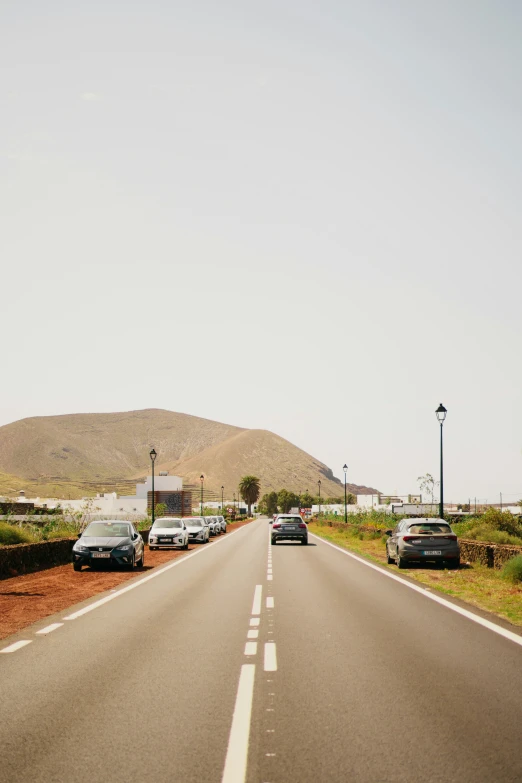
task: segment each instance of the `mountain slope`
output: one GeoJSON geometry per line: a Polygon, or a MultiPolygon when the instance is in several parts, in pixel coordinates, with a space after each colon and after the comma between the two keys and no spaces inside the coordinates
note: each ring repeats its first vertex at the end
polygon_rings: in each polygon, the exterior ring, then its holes
{"type": "MultiPolygon", "coordinates": [[[[243,430],[224,441],[209,448],[203,452],[188,459],[173,464],[165,465],[172,472],[183,477],[187,483],[197,484],[202,473],[205,477],[205,487],[218,491],[223,484],[228,497],[231,498],[243,475],[252,474],[260,477],[262,493],[286,488],[292,491],[302,493],[307,490],[312,494],[317,494],[318,480],[321,480],[321,493],[323,497],[339,496],[344,491],[344,487],[327,466],[281,437],[265,430],[243,430]]],[[[347,484],[348,490],[352,492],[378,492],[370,488],[347,484]]]]}
{"type": "Polygon", "coordinates": [[[128,478],[141,477],[150,471],[149,451],[153,445],[163,460],[179,460],[188,458],[241,431],[240,428],[180,413],[153,409],[120,413],[84,414],[28,418],[0,427],[0,471],[27,479],[40,479],[59,478],[71,481],[113,478],[128,478]]]}
{"type": "MultiPolygon", "coordinates": [[[[182,476],[187,483],[199,485],[199,475],[205,474],[205,489],[219,493],[223,484],[231,497],[243,475],[254,474],[261,478],[262,492],[285,488],[298,492],[317,493],[317,481],[322,480],[322,497],[341,495],[344,488],[328,467],[281,437],[264,430],[249,430],[184,414],[155,409],[120,413],[84,414],[28,418],[0,427],[0,479],[4,494],[23,488],[28,496],[80,497],[102,491],[117,491],[122,494],[133,494],[135,482],[150,473],[149,449],[154,446],[158,455],[155,470],[167,470],[182,476]]],[[[349,491],[366,491],[366,488],[348,484],[349,491]]]]}

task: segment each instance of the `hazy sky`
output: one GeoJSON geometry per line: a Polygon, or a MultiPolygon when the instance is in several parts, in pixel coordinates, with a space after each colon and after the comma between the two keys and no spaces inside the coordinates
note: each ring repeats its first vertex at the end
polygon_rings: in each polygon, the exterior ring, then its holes
{"type": "Polygon", "coordinates": [[[3,0],[0,16],[1,356],[0,425],[26,416],[160,407],[280,434],[328,464],[339,477],[347,461],[349,480],[397,493],[418,492],[417,477],[429,471],[438,478],[438,426],[434,412],[441,400],[449,410],[445,427],[446,499],[522,497],[521,226],[522,4],[516,0],[264,0],[258,3],[235,0],[76,0],[3,0]]]}

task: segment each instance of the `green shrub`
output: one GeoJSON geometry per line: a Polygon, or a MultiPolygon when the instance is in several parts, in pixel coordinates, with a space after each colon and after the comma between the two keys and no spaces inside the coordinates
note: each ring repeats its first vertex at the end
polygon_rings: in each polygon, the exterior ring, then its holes
{"type": "Polygon", "coordinates": [[[493,543],[497,544],[522,545],[522,539],[516,536],[495,528],[491,525],[484,523],[480,523],[469,529],[464,537],[474,540],[493,543]]]}
{"type": "Polygon", "coordinates": [[[504,566],[501,572],[501,576],[505,579],[513,583],[517,583],[522,582],[522,555],[518,555],[507,562],[504,566]]]}
{"type": "Polygon", "coordinates": [[[522,525],[517,517],[508,512],[503,512],[496,508],[491,507],[486,510],[482,517],[482,522],[487,525],[497,530],[505,532],[522,540],[522,525]]]}
{"type": "Polygon", "coordinates": [[[34,539],[33,535],[28,531],[18,526],[3,522],[0,522],[0,545],[9,545],[23,543],[32,543],[34,539]]]}

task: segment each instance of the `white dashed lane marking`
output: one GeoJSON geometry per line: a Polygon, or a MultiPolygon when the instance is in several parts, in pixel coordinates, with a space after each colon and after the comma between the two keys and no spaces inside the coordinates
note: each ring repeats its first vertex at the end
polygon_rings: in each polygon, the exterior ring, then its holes
{"type": "Polygon", "coordinates": [[[63,626],[65,624],[63,623],[54,623],[36,632],[37,635],[46,635],[63,626]]]}
{"type": "Polygon", "coordinates": [[[21,640],[14,643],[0,650],[0,653],[4,653],[6,654],[14,652],[30,644],[32,640],[21,640]]]}
{"type": "Polygon", "coordinates": [[[246,642],[245,647],[244,654],[247,656],[253,656],[257,654],[257,642],[246,642]]]}
{"type": "Polygon", "coordinates": [[[269,642],[264,644],[264,671],[277,671],[277,667],[276,644],[273,642],[269,642]]]}
{"type": "Polygon", "coordinates": [[[261,612],[262,589],[262,585],[256,585],[253,602],[251,615],[259,615],[261,612]]]}
{"type": "Polygon", "coordinates": [[[266,600],[266,608],[269,609],[273,609],[274,607],[274,598],[272,597],[267,597],[266,600]]]}

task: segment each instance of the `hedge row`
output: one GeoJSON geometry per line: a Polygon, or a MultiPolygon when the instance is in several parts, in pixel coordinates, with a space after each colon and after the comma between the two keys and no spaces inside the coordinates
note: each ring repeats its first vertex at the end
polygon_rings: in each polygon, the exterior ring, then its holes
{"type": "MultiPolygon", "coordinates": [[[[502,545],[459,538],[459,542],[461,554],[461,559],[465,562],[477,562],[491,568],[501,569],[506,562],[518,555],[522,555],[522,546],[502,545]]],[[[360,525],[355,525],[348,523],[314,519],[313,522],[322,527],[331,527],[335,529],[344,530],[348,528],[354,531],[358,531],[385,534],[385,529],[360,525]]]]}

